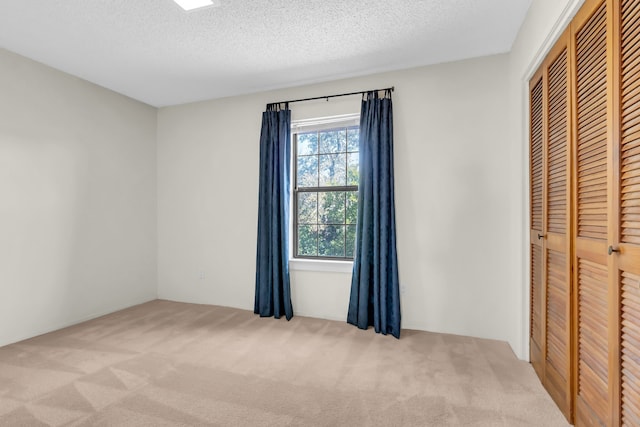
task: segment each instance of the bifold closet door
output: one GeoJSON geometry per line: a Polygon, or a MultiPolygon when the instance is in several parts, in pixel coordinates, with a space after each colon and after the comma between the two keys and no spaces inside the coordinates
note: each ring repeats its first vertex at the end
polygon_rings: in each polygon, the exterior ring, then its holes
{"type": "Polygon", "coordinates": [[[531,128],[530,141],[531,163],[531,237],[531,308],[530,357],[535,370],[542,383],[567,418],[571,418],[570,333],[570,287],[571,283],[570,194],[570,74],[567,31],[550,51],[537,73],[530,82],[531,128]]]}
{"type": "Polygon", "coordinates": [[[611,244],[611,256],[614,267],[612,271],[612,279],[619,293],[615,302],[620,308],[618,315],[619,339],[619,376],[617,384],[620,394],[616,401],[614,416],[624,426],[640,426],[640,0],[621,0],[616,21],[620,23],[615,34],[620,40],[616,42],[620,47],[619,63],[620,89],[617,101],[620,113],[620,127],[614,138],[619,142],[614,145],[614,194],[615,198],[614,227],[615,234],[611,244]]]}
{"type": "Polygon", "coordinates": [[[613,200],[611,192],[613,107],[612,72],[613,57],[612,46],[612,0],[587,0],[571,24],[575,99],[573,112],[575,167],[573,181],[575,198],[573,227],[574,245],[573,269],[575,286],[574,299],[574,375],[575,425],[602,426],[616,425],[613,414],[615,389],[615,363],[616,352],[614,307],[610,299],[614,291],[610,278],[611,258],[608,253],[613,200]]]}
{"type": "Polygon", "coordinates": [[[571,416],[571,387],[570,380],[571,364],[570,357],[571,327],[571,252],[570,225],[571,157],[570,124],[570,74],[568,44],[568,30],[552,49],[543,64],[543,80],[545,84],[544,121],[544,203],[544,231],[543,235],[544,265],[544,308],[545,312],[544,379],[543,384],[568,420],[571,416]]]}
{"type": "Polygon", "coordinates": [[[544,138],[544,95],[542,71],[540,71],[530,80],[530,243],[530,360],[538,376],[544,380],[544,336],[545,316],[543,292],[543,284],[545,279],[544,264],[545,264],[543,243],[545,215],[544,179],[545,175],[543,138],[544,138]]]}

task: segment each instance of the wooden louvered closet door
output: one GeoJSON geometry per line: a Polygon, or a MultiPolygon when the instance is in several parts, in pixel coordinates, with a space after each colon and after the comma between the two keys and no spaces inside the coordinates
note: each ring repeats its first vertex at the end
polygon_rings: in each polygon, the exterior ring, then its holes
{"type": "Polygon", "coordinates": [[[640,426],[640,0],[586,0],[557,45],[552,50],[530,82],[531,210],[531,361],[542,382],[565,415],[578,426],[640,426]],[[563,145],[568,138],[570,146],[563,145]]]}
{"type": "Polygon", "coordinates": [[[550,52],[539,71],[530,82],[531,128],[530,140],[531,166],[531,309],[530,353],[532,364],[543,384],[568,419],[571,415],[570,346],[570,264],[571,260],[570,241],[570,83],[568,43],[568,30],[550,52]]]}
{"type": "Polygon", "coordinates": [[[568,41],[570,36],[568,30],[556,44],[547,57],[543,65],[545,85],[544,156],[545,185],[544,200],[545,233],[543,237],[544,261],[544,306],[545,312],[544,379],[543,384],[566,417],[570,420],[571,414],[570,352],[571,330],[570,325],[571,285],[570,192],[571,153],[570,128],[570,83],[568,41]]]}
{"type": "Polygon", "coordinates": [[[543,357],[544,333],[544,311],[543,298],[544,262],[543,258],[544,208],[544,149],[543,145],[544,127],[543,118],[544,114],[543,95],[543,80],[540,72],[531,80],[530,87],[530,185],[530,239],[531,243],[530,248],[530,269],[531,273],[530,282],[530,360],[539,377],[544,379],[544,361],[543,357]]]}
{"type": "Polygon", "coordinates": [[[576,289],[574,296],[575,346],[575,425],[602,426],[613,425],[612,406],[613,375],[610,362],[614,359],[615,349],[611,347],[614,328],[611,310],[608,246],[611,214],[610,191],[611,156],[612,96],[612,79],[610,42],[611,32],[610,24],[611,2],[602,0],[587,1],[574,20],[572,27],[573,60],[575,73],[574,82],[575,98],[573,124],[574,128],[575,160],[574,187],[575,194],[574,239],[574,278],[576,289]]]}
{"type": "Polygon", "coordinates": [[[613,42],[620,46],[619,65],[620,91],[616,93],[616,104],[619,105],[620,125],[615,134],[614,157],[616,161],[613,166],[615,207],[613,228],[615,233],[611,243],[613,268],[612,281],[617,292],[615,303],[620,309],[617,317],[619,334],[618,379],[616,385],[620,391],[614,401],[616,410],[613,416],[624,426],[640,426],[640,0],[621,0],[615,22],[620,23],[614,34],[618,39],[613,42]]]}

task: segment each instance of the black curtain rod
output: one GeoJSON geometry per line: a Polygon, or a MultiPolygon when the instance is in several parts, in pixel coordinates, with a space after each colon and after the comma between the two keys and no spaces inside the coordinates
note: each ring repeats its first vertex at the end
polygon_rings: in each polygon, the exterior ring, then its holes
{"type": "Polygon", "coordinates": [[[392,87],[381,89],[377,89],[369,91],[362,91],[347,93],[322,96],[300,99],[270,103],[271,104],[276,104],[291,103],[307,101],[322,99],[326,99],[328,101],[329,97],[330,98],[355,95],[362,94],[369,92],[383,91],[390,90],[391,92],[395,91],[393,85],[392,87]]]}

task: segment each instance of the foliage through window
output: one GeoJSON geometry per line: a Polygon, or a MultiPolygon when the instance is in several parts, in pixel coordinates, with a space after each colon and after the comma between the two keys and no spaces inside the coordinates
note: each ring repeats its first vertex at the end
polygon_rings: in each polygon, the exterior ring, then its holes
{"type": "Polygon", "coordinates": [[[356,229],[359,173],[359,127],[335,125],[329,129],[313,130],[303,129],[293,130],[294,164],[295,175],[294,180],[294,257],[301,258],[342,259],[353,259],[356,229]]]}

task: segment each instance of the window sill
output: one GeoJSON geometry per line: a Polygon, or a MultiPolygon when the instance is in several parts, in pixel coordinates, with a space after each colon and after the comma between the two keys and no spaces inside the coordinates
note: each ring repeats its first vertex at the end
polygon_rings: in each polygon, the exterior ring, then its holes
{"type": "Polygon", "coordinates": [[[289,259],[289,269],[294,270],[328,272],[352,273],[353,263],[352,261],[322,260],[300,259],[289,259]]]}

